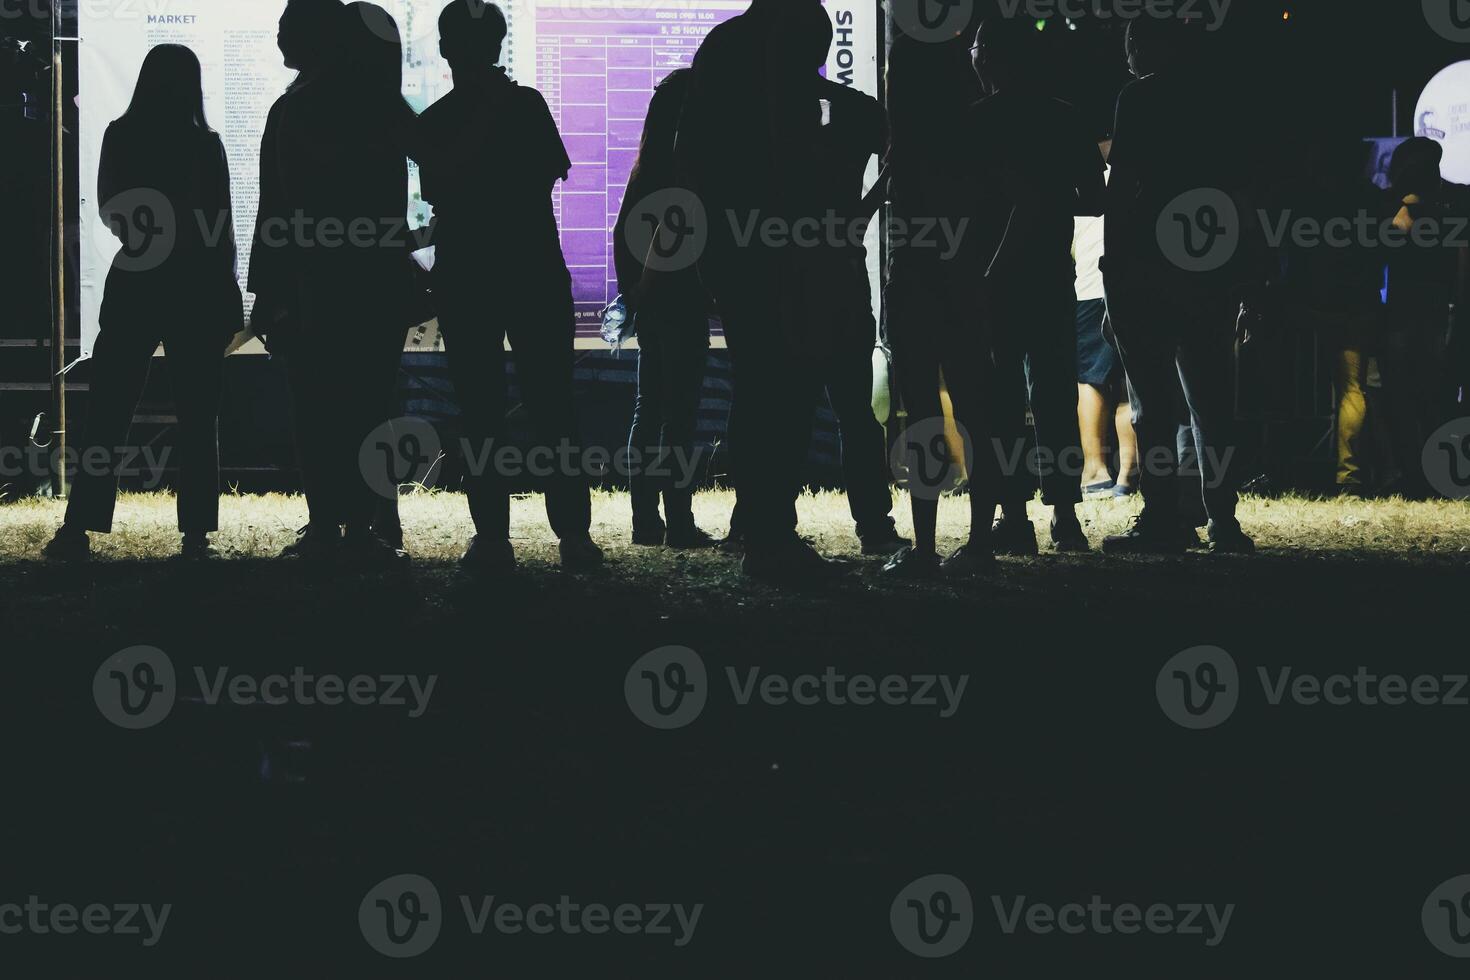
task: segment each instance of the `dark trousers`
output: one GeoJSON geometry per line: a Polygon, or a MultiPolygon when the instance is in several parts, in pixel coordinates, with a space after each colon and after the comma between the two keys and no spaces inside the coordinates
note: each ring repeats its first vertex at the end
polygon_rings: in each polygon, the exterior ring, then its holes
{"type": "Polygon", "coordinates": [[[969,477],[973,531],[981,527],[988,528],[1001,493],[1001,475],[992,429],[994,369],[989,340],[975,300],[973,288],[960,264],[927,257],[909,259],[893,267],[885,294],[895,371],[910,426],[944,418],[940,376],[949,395],[956,423],[967,445],[966,471],[969,477]]]}
{"type": "Polygon", "coordinates": [[[535,444],[525,456],[528,472],[543,490],[550,527],[561,541],[586,537],[591,525],[590,489],[579,454],[562,452],[563,447],[575,447],[577,433],[572,364],[575,323],[570,281],[562,275],[492,286],[484,282],[484,267],[474,262],[458,268],[445,262],[441,254],[434,274],[435,299],[468,453],[466,488],[477,533],[493,540],[508,540],[510,529],[510,497],[517,472],[501,472],[496,451],[509,444],[506,339],[513,349],[522,405],[529,413],[535,444]]]}
{"type": "Polygon", "coordinates": [[[796,503],[809,442],[811,413],[820,385],[819,372],[809,352],[793,338],[790,312],[783,307],[775,264],[751,262],[729,278],[729,288],[715,288],[730,354],[735,395],[729,417],[740,530],[750,548],[777,546],[795,537],[797,524],[796,503]]]}
{"type": "Polygon", "coordinates": [[[1384,404],[1395,460],[1402,475],[1404,490],[1412,495],[1428,494],[1431,490],[1424,476],[1422,458],[1426,441],[1433,431],[1460,414],[1457,402],[1458,388],[1449,356],[1449,304],[1396,302],[1388,306],[1386,327],[1377,351],[1384,389],[1384,404]]]}
{"type": "Polygon", "coordinates": [[[119,450],[125,446],[137,406],[146,383],[153,354],[162,342],[178,421],[177,455],[179,477],[176,489],[179,528],[185,535],[217,531],[219,507],[218,421],[225,337],[182,327],[163,329],[126,324],[111,324],[100,333],[93,352],[88,415],[82,443],[81,462],[73,482],[65,520],[68,526],[90,531],[111,532],[118,485],[119,450]]]}
{"type": "Polygon", "coordinates": [[[1204,507],[1209,520],[1233,521],[1238,497],[1232,466],[1238,447],[1235,437],[1233,380],[1236,304],[1225,294],[1190,292],[1163,287],[1146,291],[1109,284],[1109,309],[1129,383],[1141,464],[1141,489],[1147,509],[1164,518],[1181,516],[1177,477],[1182,441],[1176,395],[1182,391],[1198,452],[1204,507]]]}
{"type": "Polygon", "coordinates": [[[871,317],[865,317],[854,337],[842,339],[825,368],[826,395],[839,424],[844,481],[851,513],[859,538],[889,533],[895,528],[891,515],[893,504],[885,431],[872,410],[873,364],[876,330],[871,317]]]}
{"type": "Polygon", "coordinates": [[[696,425],[708,357],[709,337],[708,317],[702,308],[671,312],[652,309],[640,311],[637,324],[639,345],[636,400],[629,438],[629,485],[635,529],[660,526],[659,501],[661,495],[668,527],[689,530],[695,525],[692,510],[696,425]]]}
{"type": "Polygon", "coordinates": [[[1022,507],[1034,497],[1039,477],[1043,503],[1049,506],[1069,506],[1081,502],[1081,439],[1078,415],[1076,297],[1071,281],[1036,285],[1022,295],[991,300],[989,311],[995,369],[994,432],[1004,465],[1002,504],[1022,507]],[[1034,422],[1035,447],[1034,466],[1025,466],[1026,422],[1028,405],[1034,422]]]}
{"type": "Polygon", "coordinates": [[[293,399],[296,451],[311,523],[315,528],[369,527],[381,502],[362,470],[362,450],[367,437],[392,418],[396,381],[401,362],[406,330],[364,319],[291,332],[277,346],[284,358],[293,399]]]}

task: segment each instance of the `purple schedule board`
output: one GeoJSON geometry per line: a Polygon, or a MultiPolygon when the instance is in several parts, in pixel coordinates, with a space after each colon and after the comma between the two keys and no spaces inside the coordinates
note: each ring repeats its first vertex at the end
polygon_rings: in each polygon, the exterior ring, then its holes
{"type": "MultiPolygon", "coordinates": [[[[612,234],[654,89],[671,72],[689,66],[704,39],[714,27],[749,8],[748,0],[669,0],[665,2],[523,0],[513,6],[514,72],[523,83],[535,84],[550,105],[573,163],[570,178],[553,193],[564,253],[572,275],[579,341],[597,337],[601,310],[617,295],[612,234]]],[[[838,32],[827,74],[870,93],[877,91],[877,25],[871,2],[831,0],[827,6],[838,32]]]]}

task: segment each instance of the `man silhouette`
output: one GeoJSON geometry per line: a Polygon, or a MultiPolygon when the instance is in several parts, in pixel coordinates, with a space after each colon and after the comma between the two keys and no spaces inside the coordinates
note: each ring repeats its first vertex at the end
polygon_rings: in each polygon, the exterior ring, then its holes
{"type": "Polygon", "coordinates": [[[508,433],[504,343],[510,338],[522,399],[529,412],[539,451],[550,451],[561,469],[545,482],[546,509],[566,570],[583,571],[600,564],[603,555],[590,536],[590,487],[565,451],[576,432],[571,362],[575,320],[570,278],[561,249],[551,196],[555,183],[566,178],[572,166],[547,104],[538,91],[515,84],[497,64],[508,29],[504,14],[496,5],[478,0],[453,0],[440,16],[441,51],[453,74],[454,89],[423,113],[418,124],[423,195],[435,208],[433,289],[465,434],[473,450],[467,486],[476,533],[462,561],[467,569],[496,575],[512,572],[516,563],[509,537],[509,474],[499,472],[495,461],[508,433]]]}
{"type": "MultiPolygon", "coordinates": [[[[1081,456],[1081,437],[1078,416],[1075,265],[1071,252],[1075,217],[1102,213],[1105,161],[1075,109],[1046,95],[1041,86],[1045,62],[1040,33],[1025,18],[986,18],[977,34],[973,62],[987,96],[970,110],[967,127],[977,171],[977,227],[982,255],[992,256],[986,270],[985,301],[996,365],[995,433],[1003,459],[1020,459],[1028,402],[1034,420],[1043,503],[1054,508],[1050,537],[1059,552],[1084,552],[1091,549],[1074,510],[1082,498],[1080,472],[1067,463],[1081,456]]],[[[1006,475],[1001,516],[992,538],[997,553],[1032,556],[1039,550],[1026,506],[1035,494],[1035,477],[1022,465],[1006,475]]]]}
{"type": "Polygon", "coordinates": [[[1194,28],[1179,20],[1142,17],[1130,23],[1125,42],[1130,68],[1138,79],[1125,88],[1118,101],[1106,210],[1104,272],[1109,312],[1131,388],[1140,456],[1144,463],[1141,485],[1145,508],[1128,532],[1104,541],[1105,552],[1177,554],[1197,541],[1192,529],[1180,527],[1178,495],[1171,466],[1160,464],[1174,459],[1178,420],[1174,408],[1175,393],[1181,385],[1196,435],[1212,551],[1247,554],[1255,549],[1235,518],[1237,495],[1228,467],[1233,455],[1233,350],[1239,301],[1235,293],[1244,254],[1232,262],[1227,228],[1240,232],[1239,216],[1221,215],[1212,201],[1244,191],[1248,176],[1239,146],[1250,142],[1235,110],[1210,73],[1190,51],[1194,28]],[[1200,221],[1184,229],[1183,250],[1164,248],[1161,231],[1174,216],[1169,209],[1205,200],[1189,217],[1200,221]],[[1185,268],[1191,261],[1218,256],[1213,268],[1185,268]]]}
{"type": "Polygon", "coordinates": [[[261,192],[249,287],[257,296],[253,320],[257,332],[267,337],[273,353],[284,356],[293,396],[297,449],[311,521],[286,556],[320,560],[342,552],[355,564],[392,564],[407,558],[372,532],[372,519],[377,500],[357,461],[365,438],[387,418],[406,330],[412,318],[413,286],[408,253],[397,240],[385,246],[382,230],[401,227],[407,199],[406,148],[391,113],[405,111],[397,91],[348,67],[361,61],[360,46],[380,41],[363,25],[350,23],[339,0],[290,0],[282,17],[278,42],[286,64],[301,73],[270,111],[262,141],[261,192]],[[366,219],[378,231],[369,236],[347,236],[366,219]]]}
{"type": "Polygon", "coordinates": [[[730,430],[737,457],[736,485],[746,549],[744,573],[769,580],[807,582],[840,573],[841,567],[822,558],[796,534],[796,499],[807,448],[808,421],[818,384],[816,357],[820,332],[812,330],[805,314],[818,302],[808,257],[757,228],[791,228],[794,219],[813,210],[811,195],[818,182],[820,106],[810,81],[811,67],[790,45],[792,16],[817,0],[753,0],[749,10],[711,30],[695,57],[679,135],[677,161],[682,182],[700,197],[709,220],[709,240],[699,264],[700,276],[717,302],[731,354],[736,395],[730,430]]]}
{"type": "Polygon", "coordinates": [[[679,550],[715,546],[715,540],[696,526],[692,509],[693,487],[681,485],[674,473],[684,473],[694,459],[695,428],[708,355],[710,301],[693,268],[661,274],[644,266],[645,255],[634,255],[627,233],[629,222],[645,218],[636,210],[652,196],[676,186],[674,155],[680,115],[689,89],[690,71],[683,69],[671,73],[656,87],[648,111],[639,148],[612,237],[620,291],[631,315],[635,315],[639,348],[636,403],[628,442],[638,469],[629,478],[634,545],[668,545],[679,550]],[[664,518],[659,515],[660,496],[663,500],[664,518]]]}

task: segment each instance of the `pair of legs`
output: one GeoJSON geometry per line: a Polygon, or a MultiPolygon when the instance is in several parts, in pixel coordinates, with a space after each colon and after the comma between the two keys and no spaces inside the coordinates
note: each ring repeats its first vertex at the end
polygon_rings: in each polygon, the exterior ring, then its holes
{"type": "Polygon", "coordinates": [[[107,325],[98,337],[91,360],[90,398],[79,468],[73,477],[62,535],[84,543],[86,531],[108,532],[112,529],[120,466],[137,406],[148,378],[154,353],[162,343],[179,427],[175,450],[178,455],[177,511],[180,530],[191,547],[202,547],[206,535],[218,529],[219,501],[219,461],[217,429],[226,339],[217,332],[181,324],[163,329],[125,321],[107,325]]]}
{"type": "Polygon", "coordinates": [[[1015,534],[1020,550],[1035,551],[1035,537],[1026,510],[1039,481],[1044,505],[1053,507],[1053,539],[1061,550],[1088,550],[1074,507],[1081,501],[1082,440],[1078,415],[1076,301],[1071,282],[1027,284],[1030,288],[991,295],[988,305],[995,367],[994,432],[1006,467],[1002,493],[1002,534],[1015,534]],[[1025,462],[1027,406],[1034,423],[1035,448],[1030,465],[1025,462]]]}
{"type": "Polygon", "coordinates": [[[510,545],[510,498],[516,473],[501,472],[498,451],[509,443],[506,339],[512,346],[522,404],[529,413],[536,444],[525,458],[550,452],[552,474],[539,478],[550,525],[561,542],[563,565],[591,566],[601,558],[589,536],[591,517],[590,492],[578,451],[572,364],[575,323],[570,281],[563,269],[525,276],[499,287],[485,282],[485,270],[494,266],[465,257],[440,255],[434,271],[435,298],[461,421],[461,434],[468,444],[466,488],[476,535],[466,562],[505,571],[515,563],[510,545]]]}
{"type": "Polygon", "coordinates": [[[1078,417],[1083,457],[1081,484],[1085,492],[1091,489],[1126,497],[1136,489],[1138,478],[1138,451],[1121,363],[1116,351],[1104,333],[1106,303],[1101,299],[1078,300],[1076,308],[1078,392],[1078,417]],[[1117,449],[1116,460],[1111,451],[1115,444],[1117,449]]]}
{"type": "MultiPolygon", "coordinates": [[[[885,295],[896,375],[908,418],[906,456],[923,467],[935,463],[936,441],[943,441],[944,417],[941,387],[947,392],[966,456],[971,517],[966,555],[990,556],[992,519],[1003,488],[991,426],[993,367],[990,346],[964,280],[964,271],[936,258],[911,256],[895,263],[885,295]]],[[[910,472],[910,494],[915,536],[912,552],[923,565],[936,560],[938,488],[921,486],[910,472]]]]}
{"type": "Polygon", "coordinates": [[[273,346],[285,360],[294,406],[293,415],[297,455],[309,512],[308,543],[331,546],[345,527],[349,539],[362,546],[364,553],[383,550],[372,529],[374,515],[382,502],[362,471],[361,455],[366,438],[392,417],[395,387],[402,356],[405,327],[377,321],[365,310],[361,317],[294,327],[273,346]]]}
{"type": "Polygon", "coordinates": [[[697,459],[695,447],[696,425],[708,358],[709,326],[703,303],[670,310],[655,307],[638,312],[638,344],[637,392],[629,441],[630,465],[629,487],[632,505],[634,543],[689,545],[708,543],[695,525],[692,506],[697,459]],[[663,518],[659,512],[660,496],[663,503],[663,518]]]}
{"type": "Polygon", "coordinates": [[[860,319],[852,336],[840,338],[824,370],[826,396],[838,422],[845,489],[856,532],[868,553],[890,553],[901,546],[892,516],[893,504],[885,431],[873,412],[873,353],[876,342],[876,326],[870,316],[860,319]]]}
{"type": "Polygon", "coordinates": [[[1172,549],[1179,541],[1181,505],[1176,475],[1180,463],[1177,397],[1181,392],[1191,421],[1201,477],[1199,491],[1211,528],[1212,540],[1223,549],[1247,550],[1235,516],[1238,492],[1232,475],[1235,456],[1233,383],[1235,324],[1238,307],[1226,294],[1165,287],[1139,292],[1110,290],[1109,305],[1133,398],[1134,424],[1143,465],[1141,487],[1145,507],[1135,534],[1108,543],[1120,551],[1136,545],[1148,551],[1157,546],[1172,549]]]}
{"type": "Polygon", "coordinates": [[[1456,401],[1458,392],[1449,358],[1449,314],[1447,304],[1400,299],[1388,305],[1386,329],[1379,347],[1379,364],[1384,386],[1384,408],[1404,494],[1420,498],[1434,493],[1425,478],[1422,457],[1429,434],[1460,413],[1456,401]]]}

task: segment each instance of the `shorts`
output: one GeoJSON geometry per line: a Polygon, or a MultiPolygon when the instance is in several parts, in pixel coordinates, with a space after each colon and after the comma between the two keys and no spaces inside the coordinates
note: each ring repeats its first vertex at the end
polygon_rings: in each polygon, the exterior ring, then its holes
{"type": "Polygon", "coordinates": [[[1117,352],[1103,335],[1103,325],[1106,308],[1104,300],[1100,299],[1076,301],[1077,360],[1078,382],[1102,388],[1116,384],[1123,376],[1121,361],[1117,352]]]}

